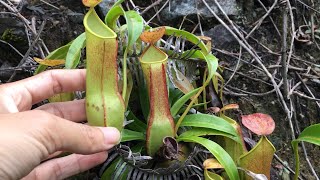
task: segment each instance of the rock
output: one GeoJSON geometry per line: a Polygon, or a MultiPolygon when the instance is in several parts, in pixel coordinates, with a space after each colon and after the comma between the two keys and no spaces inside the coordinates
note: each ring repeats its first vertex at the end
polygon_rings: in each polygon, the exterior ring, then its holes
{"type": "Polygon", "coordinates": [[[98,7],[100,12],[103,16],[104,17],[113,5],[115,2],[115,0],[104,0],[96,7],[98,7]]]}
{"type": "MultiPolygon", "coordinates": [[[[227,49],[231,47],[231,49],[233,45],[238,45],[237,41],[233,36],[223,25],[219,24],[207,31],[204,31],[204,34],[209,37],[211,37],[212,41],[213,47],[220,49],[227,49]]],[[[229,27],[232,29],[232,28],[230,25],[229,27]]]]}
{"type": "MultiPolygon", "coordinates": [[[[210,11],[208,9],[201,1],[191,0],[177,0],[173,1],[170,1],[171,4],[165,8],[163,10],[161,13],[162,17],[166,20],[175,19],[180,18],[187,15],[196,15],[197,13],[197,7],[196,3],[199,2],[198,5],[198,10],[202,17],[205,18],[210,18],[214,17],[210,11]]],[[[236,1],[237,0],[217,0],[220,5],[226,13],[226,14],[231,15],[238,15],[238,6],[239,6],[236,1]]],[[[213,10],[216,14],[221,14],[214,2],[214,0],[205,0],[208,4],[213,10]]]]}
{"type": "Polygon", "coordinates": [[[68,10],[67,14],[69,18],[69,20],[70,20],[75,23],[82,24],[84,18],[84,14],[82,13],[74,12],[70,10],[68,10]]]}
{"type": "Polygon", "coordinates": [[[0,40],[2,41],[0,44],[0,53],[1,57],[6,57],[5,61],[8,61],[14,65],[16,65],[19,61],[20,63],[21,56],[16,53],[10,46],[11,45],[12,46],[16,48],[20,53],[24,54],[27,50],[29,46],[28,45],[28,41],[27,36],[23,22],[19,19],[10,15],[4,14],[6,15],[0,16],[0,40]],[[7,43],[11,44],[9,46],[7,43]]]}

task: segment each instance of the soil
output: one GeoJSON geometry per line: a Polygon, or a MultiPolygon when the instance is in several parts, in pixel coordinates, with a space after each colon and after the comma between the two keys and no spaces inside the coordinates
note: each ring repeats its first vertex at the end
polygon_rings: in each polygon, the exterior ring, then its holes
{"type": "MultiPolygon", "coordinates": [[[[267,92],[273,89],[267,76],[254,66],[259,66],[246,51],[242,49],[242,61],[238,64],[237,72],[227,85],[244,91],[229,88],[230,92],[224,91],[223,104],[235,103],[240,105],[241,114],[251,114],[257,112],[270,114],[276,122],[276,128],[273,134],[268,137],[277,150],[276,154],[294,170],[294,159],[291,144],[291,139],[289,123],[280,101],[275,92],[265,95],[254,95],[243,92],[248,91],[256,94],[267,92]]],[[[47,1],[61,10],[56,9],[41,2],[28,0],[19,5],[21,15],[30,20],[35,17],[37,31],[45,19],[46,23],[40,37],[46,45],[50,51],[68,43],[84,31],[82,19],[86,9],[79,0],[59,1],[47,1]]],[[[31,60],[27,60],[19,67],[13,70],[20,62],[23,56],[29,50],[28,36],[32,41],[35,37],[26,33],[24,23],[14,15],[1,12],[11,12],[0,4],[0,50],[0,79],[2,83],[7,82],[12,74],[16,71],[13,81],[31,76],[36,67],[36,63],[31,60]],[[18,55],[8,44],[2,42],[7,41],[23,55],[18,55]]],[[[316,98],[320,99],[320,53],[317,39],[311,43],[310,34],[306,34],[310,41],[306,42],[295,41],[294,46],[292,65],[298,68],[308,69],[313,72],[309,74],[304,70],[300,71],[289,69],[288,75],[293,86],[300,81],[297,74],[306,80],[306,84],[316,98]]],[[[204,32],[210,33],[213,40],[213,53],[219,58],[222,71],[221,72],[226,82],[232,75],[232,71],[227,69],[235,69],[239,54],[239,44],[224,28],[212,30],[220,25],[214,18],[202,20],[204,32]]],[[[256,41],[249,38],[248,42],[252,45],[261,57],[266,67],[277,64],[280,56],[275,54],[281,53],[281,37],[277,33],[270,19],[266,18],[258,29],[251,35],[256,41]],[[275,53],[270,53],[258,43],[263,44],[275,53]]],[[[297,96],[293,99],[295,111],[293,120],[298,123],[298,127],[302,130],[311,124],[320,123],[320,108],[315,101],[297,96]]],[[[254,27],[255,23],[265,13],[260,4],[252,1],[239,2],[244,4],[240,14],[231,18],[243,30],[248,32],[254,27]]],[[[305,143],[308,155],[314,168],[319,175],[320,172],[320,152],[318,147],[305,143]]],[[[282,34],[282,28],[281,7],[277,5],[270,15],[282,34]]],[[[310,171],[303,154],[301,152],[301,171],[306,179],[315,179],[310,171]]],[[[292,4],[296,8],[295,15],[301,13],[309,21],[311,12],[300,4],[292,4]]],[[[178,28],[183,19],[162,22],[160,17],[155,19],[154,23],[160,25],[169,25],[178,28]]],[[[278,161],[274,160],[273,165],[273,179],[282,179],[279,173],[283,167],[278,161]]],[[[197,21],[197,17],[190,16],[183,26],[187,31],[192,31],[197,21]]],[[[305,24],[302,16],[295,16],[295,25],[296,29],[305,24]]],[[[36,45],[30,52],[30,57],[41,57],[39,49],[36,45]]],[[[271,73],[277,70],[275,77],[281,80],[280,68],[269,69],[271,73]]],[[[150,1],[137,1],[137,6],[145,8],[150,1]]],[[[304,86],[299,86],[298,90],[309,96],[308,91],[304,86]]],[[[150,18],[155,12],[143,14],[146,19],[150,18]]],[[[263,1],[268,8],[274,2],[263,1]]],[[[287,41],[290,45],[290,34],[287,41]]],[[[259,137],[253,137],[255,141],[259,137]]],[[[195,32],[200,34],[199,29],[195,32]]],[[[315,23],[319,23],[318,19],[315,23]]]]}

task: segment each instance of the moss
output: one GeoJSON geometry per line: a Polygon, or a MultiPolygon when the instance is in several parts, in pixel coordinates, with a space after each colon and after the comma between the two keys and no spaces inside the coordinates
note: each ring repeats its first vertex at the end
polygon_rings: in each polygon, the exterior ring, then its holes
{"type": "Polygon", "coordinates": [[[1,38],[0,39],[8,42],[16,42],[23,41],[23,38],[19,36],[19,35],[15,33],[15,29],[13,28],[9,28],[5,30],[1,36],[1,38]]]}

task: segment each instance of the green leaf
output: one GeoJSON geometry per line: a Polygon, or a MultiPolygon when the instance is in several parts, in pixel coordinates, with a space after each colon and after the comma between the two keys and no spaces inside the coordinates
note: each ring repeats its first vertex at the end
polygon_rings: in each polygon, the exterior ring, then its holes
{"type": "Polygon", "coordinates": [[[145,140],[145,135],[143,133],[139,132],[126,129],[123,129],[121,133],[121,142],[123,142],[135,140],[145,140]]]}
{"type": "Polygon", "coordinates": [[[147,125],[140,120],[134,115],[132,111],[129,111],[128,115],[127,116],[127,120],[134,120],[134,121],[126,126],[127,128],[140,132],[145,133],[146,131],[147,125]]]}
{"type": "Polygon", "coordinates": [[[128,40],[124,54],[123,63],[123,83],[122,96],[126,98],[127,82],[127,76],[126,78],[127,66],[126,61],[129,48],[135,44],[143,30],[143,19],[137,12],[132,10],[130,11],[124,11],[120,4],[121,2],[122,1],[118,1],[109,11],[106,17],[105,18],[105,23],[115,31],[116,31],[120,28],[118,28],[116,23],[118,18],[122,15],[125,17],[127,26],[128,36],[128,40]]]}
{"type": "Polygon", "coordinates": [[[111,180],[112,175],[114,172],[116,167],[121,160],[121,157],[117,157],[117,158],[113,160],[112,164],[104,171],[101,177],[101,180],[111,180]]]}
{"type": "Polygon", "coordinates": [[[218,130],[206,128],[193,128],[190,130],[188,130],[179,135],[179,137],[195,136],[199,137],[200,136],[205,136],[212,135],[223,136],[231,139],[239,143],[241,143],[241,141],[239,137],[232,135],[228,133],[223,132],[218,130]]]}
{"type": "Polygon", "coordinates": [[[320,146],[320,124],[314,124],[304,129],[296,140],[295,140],[291,143],[297,143],[295,142],[303,141],[314,144],[320,146]]]}
{"type": "MultiPolygon", "coordinates": [[[[67,54],[70,47],[70,42],[69,44],[62,46],[50,53],[45,59],[53,59],[51,60],[58,59],[65,59],[67,54]]],[[[34,74],[39,74],[41,72],[45,71],[48,66],[44,65],[39,65],[34,74]]]]}
{"type": "Polygon", "coordinates": [[[200,88],[196,88],[198,89],[195,89],[191,91],[183,96],[177,101],[175,103],[171,108],[170,110],[173,117],[176,116],[179,111],[188,100],[198,92],[200,88]]]}
{"type": "Polygon", "coordinates": [[[73,92],[69,93],[60,93],[53,96],[48,99],[50,103],[57,102],[65,102],[74,100],[75,96],[73,92]]]}
{"type": "Polygon", "coordinates": [[[168,86],[169,98],[169,103],[171,107],[176,101],[178,101],[181,97],[183,94],[184,96],[183,92],[181,92],[177,87],[176,89],[170,80],[166,81],[168,82],[168,86]]]}
{"type": "Polygon", "coordinates": [[[306,128],[302,131],[297,139],[292,141],[291,143],[293,147],[295,156],[295,162],[296,160],[295,167],[295,175],[294,179],[297,180],[299,175],[300,163],[298,151],[298,143],[302,141],[314,144],[320,146],[320,124],[315,124],[306,128]]]}
{"type": "Polygon", "coordinates": [[[124,14],[123,14],[126,20],[128,33],[128,43],[125,50],[123,61],[123,85],[122,96],[125,97],[126,97],[127,83],[127,78],[126,74],[127,70],[127,61],[126,63],[127,58],[128,50],[135,44],[143,30],[143,19],[137,12],[133,11],[125,11],[124,14]]]}
{"type": "Polygon", "coordinates": [[[207,79],[207,81],[205,83],[206,86],[211,80],[216,73],[216,71],[218,67],[218,59],[212,54],[208,54],[205,59],[206,59],[208,70],[208,74],[209,72],[207,79]]]}
{"type": "Polygon", "coordinates": [[[126,11],[124,14],[126,20],[128,33],[128,47],[130,47],[136,42],[143,31],[143,20],[142,16],[140,16],[136,11],[130,10],[132,11],[126,11]]]}
{"type": "Polygon", "coordinates": [[[210,140],[204,138],[198,137],[180,137],[176,140],[181,141],[188,142],[192,142],[200,144],[210,151],[214,156],[220,163],[224,168],[226,172],[230,179],[231,180],[239,180],[240,178],[238,172],[237,167],[235,163],[227,152],[218,144],[210,140]]]}
{"type": "MultiPolygon", "coordinates": [[[[254,148],[240,157],[239,164],[241,168],[245,169],[257,174],[263,174],[270,179],[270,176],[271,164],[275,151],[276,151],[274,147],[270,141],[265,137],[267,136],[262,136],[261,138],[254,148]]],[[[248,179],[249,177],[248,175],[244,175],[247,177],[244,179],[248,179]]]]}
{"type": "Polygon", "coordinates": [[[123,9],[120,5],[114,5],[108,12],[105,18],[105,23],[108,24],[106,25],[112,29],[112,30],[117,31],[118,28],[116,23],[118,18],[122,15],[124,15],[125,11],[123,9]]]}
{"type": "MultiPolygon", "coordinates": [[[[208,74],[206,83],[203,85],[206,86],[207,84],[212,78],[216,73],[216,71],[218,67],[218,60],[214,55],[210,53],[210,54],[205,55],[202,51],[197,50],[193,52],[191,57],[189,58],[192,58],[204,60],[207,62],[208,72],[210,74],[208,74]]],[[[182,56],[188,55],[190,51],[188,50],[189,51],[185,51],[182,56]]]]}
{"type": "Polygon", "coordinates": [[[205,56],[206,55],[210,52],[209,51],[204,42],[199,38],[195,35],[189,32],[182,30],[177,29],[172,27],[167,26],[165,27],[166,31],[165,34],[168,35],[181,36],[185,38],[189,41],[193,43],[194,44],[198,45],[198,47],[200,47],[202,54],[203,52],[205,56]]]}
{"type": "Polygon", "coordinates": [[[232,125],[237,132],[240,140],[240,144],[228,138],[222,137],[222,138],[218,138],[219,140],[221,139],[221,142],[223,142],[223,145],[221,145],[230,155],[233,159],[234,161],[238,161],[238,158],[243,154],[247,152],[246,146],[245,146],[242,134],[242,132],[241,128],[237,122],[229,117],[224,115],[222,113],[220,117],[222,118],[232,125]]]}
{"type": "Polygon", "coordinates": [[[238,137],[238,135],[235,129],[228,122],[221,118],[216,116],[205,114],[193,114],[189,115],[186,115],[181,124],[181,126],[186,126],[199,127],[212,129],[227,133],[236,137],[238,137]]]}
{"type": "Polygon", "coordinates": [[[72,69],[76,68],[79,63],[81,54],[81,50],[85,47],[86,43],[86,37],[85,33],[83,33],[77,37],[71,44],[67,54],[66,56],[66,60],[65,67],[67,69],[72,69]]]}
{"type": "Polygon", "coordinates": [[[209,83],[216,73],[216,71],[218,67],[218,60],[215,56],[210,53],[205,56],[204,53],[198,50],[193,52],[191,57],[196,58],[203,59],[207,62],[208,72],[208,76],[206,80],[203,84],[199,91],[196,93],[195,98],[193,98],[184,112],[180,117],[176,124],[175,129],[175,134],[177,133],[178,129],[181,125],[181,123],[192,106],[196,99],[209,83]]]}
{"type": "Polygon", "coordinates": [[[205,180],[223,180],[223,178],[219,175],[215,173],[211,172],[206,169],[205,168],[204,175],[205,180]]]}
{"type": "Polygon", "coordinates": [[[115,3],[113,6],[113,7],[116,6],[120,5],[121,3],[125,1],[126,0],[119,0],[116,2],[115,3]]]}

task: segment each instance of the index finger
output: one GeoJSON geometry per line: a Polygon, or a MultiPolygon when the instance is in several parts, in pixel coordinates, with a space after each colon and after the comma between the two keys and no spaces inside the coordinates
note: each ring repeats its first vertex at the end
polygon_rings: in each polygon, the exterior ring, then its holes
{"type": "MultiPolygon", "coordinates": [[[[32,106],[32,105],[59,93],[66,92],[80,91],[85,89],[85,79],[86,71],[83,69],[78,69],[74,70],[54,70],[46,71],[35,76],[19,81],[3,85],[1,89],[5,94],[10,96],[13,100],[17,108],[17,111],[29,110],[32,106]]],[[[14,108],[10,108],[9,107],[10,111],[15,111],[14,108]]]]}

